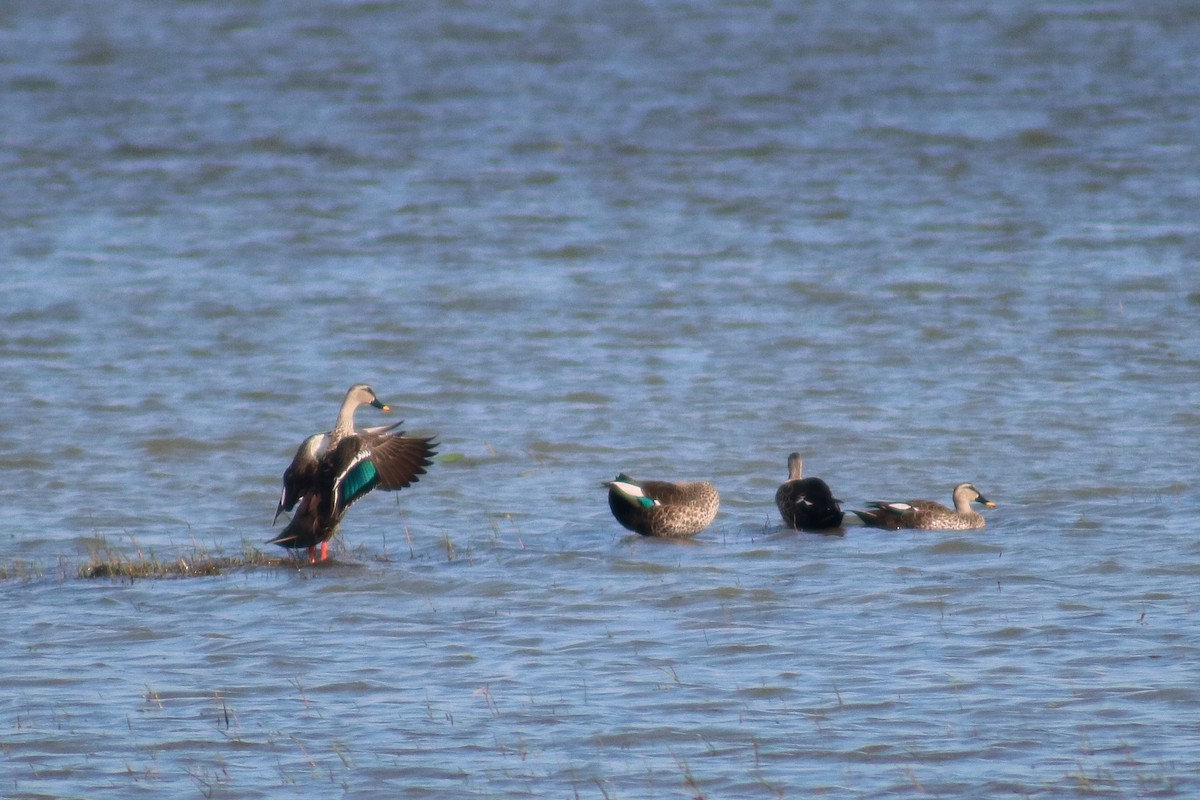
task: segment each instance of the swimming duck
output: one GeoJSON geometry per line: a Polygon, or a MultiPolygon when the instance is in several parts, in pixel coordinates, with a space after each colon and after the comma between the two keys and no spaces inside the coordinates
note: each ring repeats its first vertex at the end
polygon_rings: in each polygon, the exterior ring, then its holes
{"type": "Polygon", "coordinates": [[[870,511],[853,511],[867,525],[891,530],[908,529],[935,530],[963,530],[983,528],[987,522],[982,515],[972,509],[971,504],[977,502],[987,507],[995,507],[995,503],[983,497],[972,483],[961,483],[953,489],[953,509],[931,500],[913,500],[905,502],[869,502],[870,511]]]}
{"type": "Polygon", "coordinates": [[[797,530],[818,531],[841,527],[843,520],[843,514],[839,502],[832,493],[829,487],[822,479],[813,477],[803,478],[803,461],[799,453],[793,452],[788,457],[788,480],[780,485],[775,495],[775,502],[785,525],[797,530]]]}
{"type": "Polygon", "coordinates": [[[295,549],[307,548],[310,561],[316,562],[316,546],[321,545],[320,561],[328,559],[328,545],[348,507],[377,487],[390,491],[402,489],[417,481],[431,461],[436,443],[432,438],[403,436],[398,423],[355,431],[354,414],[359,406],[369,405],[387,412],[391,408],[379,400],[371,386],[357,383],[348,390],[332,430],[311,435],[302,442],[283,476],[283,488],[274,518],[286,511],[298,509],[283,531],[268,542],[295,549]]]}
{"type": "Polygon", "coordinates": [[[707,527],[716,516],[719,506],[719,495],[715,487],[709,482],[638,481],[623,472],[613,480],[602,484],[608,488],[608,502],[613,515],[622,526],[645,536],[668,537],[685,537],[695,535],[707,527]]]}

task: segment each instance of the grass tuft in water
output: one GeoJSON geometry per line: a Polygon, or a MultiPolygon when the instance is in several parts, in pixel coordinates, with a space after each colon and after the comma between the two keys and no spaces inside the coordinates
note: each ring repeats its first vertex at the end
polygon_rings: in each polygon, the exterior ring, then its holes
{"type": "Polygon", "coordinates": [[[16,560],[11,562],[0,565],[0,581],[15,580],[31,580],[43,576],[44,570],[37,564],[20,560],[16,560]]]}
{"type": "Polygon", "coordinates": [[[143,554],[139,546],[135,555],[131,556],[111,550],[106,545],[93,551],[87,563],[79,567],[78,574],[79,578],[154,579],[173,577],[199,577],[219,575],[226,572],[254,567],[268,567],[272,568],[295,565],[296,559],[283,556],[269,556],[247,544],[242,553],[235,555],[214,554],[196,547],[167,559],[160,559],[155,553],[143,554]]]}

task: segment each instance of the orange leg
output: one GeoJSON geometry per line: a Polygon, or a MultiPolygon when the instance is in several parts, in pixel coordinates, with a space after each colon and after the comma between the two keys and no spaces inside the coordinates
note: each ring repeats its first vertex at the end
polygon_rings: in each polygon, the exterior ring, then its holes
{"type": "Polygon", "coordinates": [[[324,561],[328,559],[329,541],[327,540],[321,543],[321,561],[324,561]]]}
{"type": "Polygon", "coordinates": [[[310,563],[316,563],[315,550],[315,546],[311,546],[307,548],[310,563]]]}

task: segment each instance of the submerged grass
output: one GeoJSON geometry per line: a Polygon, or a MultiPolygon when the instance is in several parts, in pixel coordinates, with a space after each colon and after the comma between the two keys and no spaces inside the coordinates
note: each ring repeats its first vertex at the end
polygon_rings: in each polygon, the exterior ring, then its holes
{"type": "Polygon", "coordinates": [[[155,556],[130,558],[119,556],[93,559],[79,568],[78,574],[80,578],[117,578],[121,579],[214,576],[230,571],[255,567],[277,567],[294,565],[297,561],[293,558],[270,556],[256,552],[233,556],[195,555],[188,556],[180,555],[171,560],[162,560],[155,556]]]}
{"type": "Polygon", "coordinates": [[[178,552],[164,559],[153,552],[146,554],[134,542],[136,552],[133,556],[111,549],[102,539],[97,547],[92,548],[89,560],[78,568],[78,578],[152,579],[178,577],[198,577],[218,575],[231,571],[260,567],[274,568],[296,565],[297,558],[285,556],[270,556],[247,544],[239,554],[231,555],[209,552],[194,544],[185,552],[178,552]]]}
{"type": "Polygon", "coordinates": [[[31,580],[43,576],[44,570],[41,566],[35,563],[21,560],[17,560],[0,565],[0,581],[13,580],[31,580]]]}
{"type": "MultiPolygon", "coordinates": [[[[0,562],[0,582],[31,581],[57,575],[60,581],[68,578],[134,580],[213,576],[252,569],[300,568],[310,566],[303,550],[281,551],[278,555],[265,553],[249,542],[243,541],[240,552],[227,552],[219,546],[212,549],[205,548],[193,539],[190,545],[179,545],[168,548],[165,555],[150,549],[144,551],[136,539],[131,537],[128,544],[114,546],[101,534],[87,541],[88,557],[82,565],[66,556],[59,556],[56,565],[22,559],[0,562]]],[[[326,564],[344,563],[331,558],[326,564]]]]}

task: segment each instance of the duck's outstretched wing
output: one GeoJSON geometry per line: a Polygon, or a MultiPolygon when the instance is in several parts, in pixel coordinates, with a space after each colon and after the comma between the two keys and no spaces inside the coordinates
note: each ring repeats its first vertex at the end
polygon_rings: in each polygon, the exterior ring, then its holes
{"type": "Polygon", "coordinates": [[[351,505],[376,488],[393,491],[406,487],[417,481],[431,462],[435,444],[432,439],[391,434],[379,435],[366,432],[359,435],[347,437],[321,462],[316,484],[321,490],[328,486],[329,505],[328,513],[338,520],[351,505]]]}
{"type": "Polygon", "coordinates": [[[433,437],[409,437],[397,432],[384,435],[364,434],[363,439],[369,452],[369,458],[378,477],[377,486],[383,490],[394,491],[404,488],[418,481],[432,462],[432,458],[436,453],[437,443],[433,437]]]}
{"type": "Polygon", "coordinates": [[[375,488],[380,482],[379,473],[371,458],[371,450],[360,446],[339,462],[337,471],[332,471],[331,497],[332,515],[339,520],[347,508],[375,488]]]}

